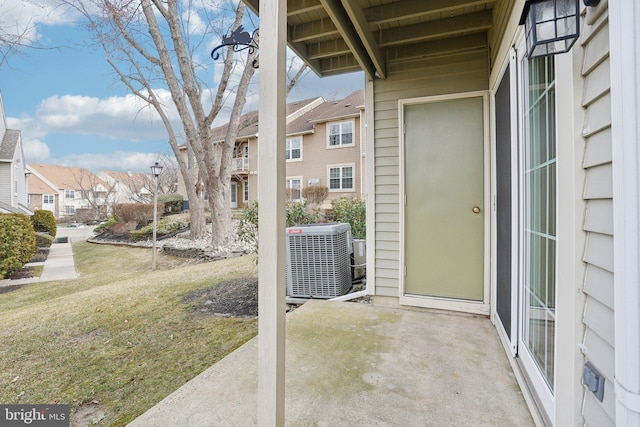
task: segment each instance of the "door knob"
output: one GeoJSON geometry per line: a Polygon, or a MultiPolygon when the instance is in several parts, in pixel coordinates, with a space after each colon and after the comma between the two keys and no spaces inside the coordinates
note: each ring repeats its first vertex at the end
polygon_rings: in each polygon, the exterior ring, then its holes
{"type": "Polygon", "coordinates": [[[476,214],[480,213],[481,209],[477,206],[475,206],[472,208],[472,212],[476,214]]]}

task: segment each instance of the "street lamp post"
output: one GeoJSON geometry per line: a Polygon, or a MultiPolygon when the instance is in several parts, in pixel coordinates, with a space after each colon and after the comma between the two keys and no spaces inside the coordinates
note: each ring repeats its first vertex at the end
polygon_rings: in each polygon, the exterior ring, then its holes
{"type": "Polygon", "coordinates": [[[157,161],[155,164],[151,166],[151,170],[154,177],[154,192],[153,215],[153,233],[152,242],[153,246],[152,261],[152,270],[156,270],[156,247],[157,225],[157,210],[158,188],[158,178],[163,168],[157,161]]]}

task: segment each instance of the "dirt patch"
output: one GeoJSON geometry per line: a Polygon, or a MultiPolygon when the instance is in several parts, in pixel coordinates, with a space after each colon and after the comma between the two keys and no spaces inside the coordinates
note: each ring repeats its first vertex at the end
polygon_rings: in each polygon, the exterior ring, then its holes
{"type": "Polygon", "coordinates": [[[85,404],[77,409],[77,410],[70,415],[70,427],[83,427],[97,425],[105,418],[105,414],[99,404],[95,403],[97,401],[93,401],[85,404]]]}
{"type": "Polygon", "coordinates": [[[2,294],[17,290],[24,286],[25,285],[7,285],[5,286],[0,286],[0,294],[2,294]]]}
{"type": "Polygon", "coordinates": [[[15,280],[19,279],[32,278],[34,275],[34,268],[32,267],[23,267],[21,270],[12,275],[8,277],[8,279],[15,280]]]}
{"type": "Polygon", "coordinates": [[[257,277],[243,277],[222,282],[207,288],[190,292],[183,297],[183,301],[188,304],[193,311],[208,315],[213,315],[227,317],[238,317],[245,318],[258,316],[258,281],[257,277]]]}

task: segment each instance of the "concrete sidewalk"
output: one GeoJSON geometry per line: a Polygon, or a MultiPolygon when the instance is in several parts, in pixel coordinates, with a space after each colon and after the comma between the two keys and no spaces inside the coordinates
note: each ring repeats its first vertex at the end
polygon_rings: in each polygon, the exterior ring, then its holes
{"type": "MultiPolygon", "coordinates": [[[[533,426],[533,421],[494,327],[486,317],[342,302],[312,300],[288,315],[286,353],[286,426],[533,426]]],[[[257,338],[255,338],[180,388],[131,423],[130,427],[173,426],[257,426],[257,338]]]]}
{"type": "Polygon", "coordinates": [[[22,279],[14,279],[16,280],[6,279],[0,280],[0,286],[10,286],[41,282],[47,282],[72,279],[77,278],[78,274],[75,268],[71,243],[53,243],[50,248],[47,258],[44,262],[29,263],[25,266],[32,266],[43,265],[43,270],[40,277],[34,277],[22,279]]]}

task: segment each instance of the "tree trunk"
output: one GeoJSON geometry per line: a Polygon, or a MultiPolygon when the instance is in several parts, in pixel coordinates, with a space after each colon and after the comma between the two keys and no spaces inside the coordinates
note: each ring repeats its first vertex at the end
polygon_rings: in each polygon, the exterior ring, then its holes
{"type": "Polygon", "coordinates": [[[212,223],[212,246],[214,250],[223,249],[228,245],[231,240],[232,232],[232,224],[230,212],[230,179],[222,179],[211,180],[209,188],[209,203],[211,211],[212,223]]]}

